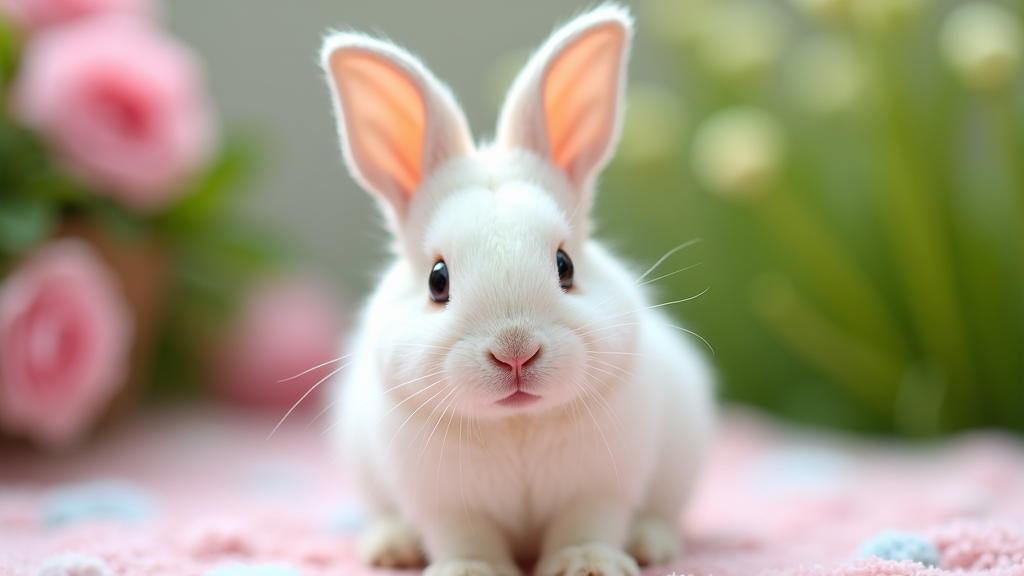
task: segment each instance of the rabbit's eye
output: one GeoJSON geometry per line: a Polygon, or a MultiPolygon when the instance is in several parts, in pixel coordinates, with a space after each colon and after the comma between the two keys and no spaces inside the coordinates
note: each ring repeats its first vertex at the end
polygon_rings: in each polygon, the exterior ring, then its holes
{"type": "Polygon", "coordinates": [[[572,286],[574,269],[572,261],[569,257],[563,250],[559,249],[556,254],[556,261],[560,284],[563,289],[568,289],[572,286]]]}
{"type": "Polygon", "coordinates": [[[445,263],[442,259],[435,264],[430,274],[428,282],[432,300],[440,303],[447,302],[449,298],[449,274],[445,263]]]}

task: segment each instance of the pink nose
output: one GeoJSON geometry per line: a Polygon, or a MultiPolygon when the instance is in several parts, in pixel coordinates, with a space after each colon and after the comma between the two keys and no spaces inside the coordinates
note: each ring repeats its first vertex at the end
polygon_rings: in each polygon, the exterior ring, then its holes
{"type": "Polygon", "coordinates": [[[532,350],[524,353],[515,353],[508,355],[502,352],[490,351],[491,356],[499,366],[506,367],[518,375],[525,366],[536,359],[539,355],[540,347],[538,346],[532,350]]]}

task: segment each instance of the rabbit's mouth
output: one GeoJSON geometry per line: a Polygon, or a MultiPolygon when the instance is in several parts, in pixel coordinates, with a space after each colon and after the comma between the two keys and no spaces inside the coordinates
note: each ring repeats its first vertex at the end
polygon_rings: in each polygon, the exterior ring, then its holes
{"type": "Polygon", "coordinates": [[[529,405],[541,399],[540,396],[528,393],[520,389],[496,402],[500,406],[515,408],[524,407],[529,405]]]}

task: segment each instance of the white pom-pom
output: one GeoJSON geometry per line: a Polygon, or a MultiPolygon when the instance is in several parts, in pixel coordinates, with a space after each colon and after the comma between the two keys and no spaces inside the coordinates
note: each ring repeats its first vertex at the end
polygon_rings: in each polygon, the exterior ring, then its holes
{"type": "Polygon", "coordinates": [[[751,107],[737,107],[717,113],[705,121],[698,129],[693,141],[693,157],[695,174],[705,186],[725,196],[738,199],[751,199],[767,193],[775,183],[783,159],[785,145],[783,128],[777,120],[765,111],[751,107]]]}
{"type": "Polygon", "coordinates": [[[66,552],[50,558],[43,562],[40,568],[39,576],[108,576],[112,574],[105,561],[101,558],[75,552],[66,552]]]}
{"type": "Polygon", "coordinates": [[[865,87],[865,75],[862,64],[855,49],[846,41],[840,37],[832,35],[823,35],[802,40],[796,47],[788,66],[786,88],[790,96],[798,105],[809,113],[825,115],[836,114],[847,110],[854,106],[862,95],[865,87]]]}
{"type": "Polygon", "coordinates": [[[948,63],[967,85],[979,91],[992,91],[1001,89],[1007,86],[1020,64],[1024,36],[1018,16],[1004,6],[986,2],[961,4],[948,15],[943,25],[940,39],[942,51],[948,63]]]}
{"type": "Polygon", "coordinates": [[[707,21],[702,29],[697,48],[699,57],[711,71],[726,78],[742,81],[759,78],[773,67],[780,59],[789,38],[787,19],[776,4],[762,0],[739,0],[717,4],[710,12],[707,21]]]}

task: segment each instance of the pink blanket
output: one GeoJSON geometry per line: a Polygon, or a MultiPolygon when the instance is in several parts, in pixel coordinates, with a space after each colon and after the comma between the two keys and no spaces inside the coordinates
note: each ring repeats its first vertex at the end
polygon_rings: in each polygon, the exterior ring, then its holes
{"type": "MultiPolygon", "coordinates": [[[[386,572],[364,569],[354,559],[353,540],[363,516],[346,490],[335,457],[320,434],[321,422],[308,427],[312,414],[295,414],[267,441],[278,416],[208,408],[151,412],[78,453],[57,457],[0,447],[0,574],[14,576],[99,576],[106,575],[187,576],[377,576],[386,572]]],[[[971,433],[939,442],[904,444],[795,429],[756,414],[734,409],[725,415],[717,446],[683,523],[689,553],[672,565],[649,567],[644,575],[693,574],[721,576],[776,575],[947,575],[1024,576],[1024,443],[1020,438],[992,432],[971,433]],[[866,556],[872,552],[888,558],[913,557],[936,566],[866,556]]]]}

